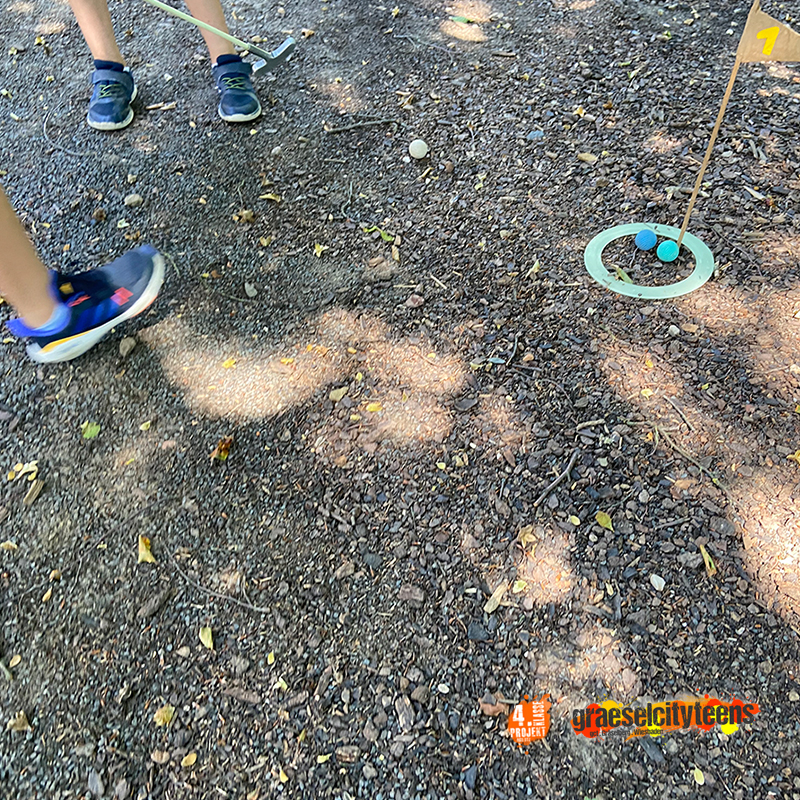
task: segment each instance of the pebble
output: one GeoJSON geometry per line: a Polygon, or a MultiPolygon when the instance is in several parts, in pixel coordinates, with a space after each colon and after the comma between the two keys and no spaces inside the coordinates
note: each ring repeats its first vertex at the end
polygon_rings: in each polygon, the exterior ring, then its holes
{"type": "Polygon", "coordinates": [[[668,334],[673,337],[675,337],[679,336],[681,332],[679,327],[675,325],[670,325],[668,329],[668,334]]]}
{"type": "Polygon", "coordinates": [[[363,777],[367,780],[374,779],[378,775],[377,770],[370,764],[368,763],[364,765],[362,771],[363,777]]]}
{"type": "Polygon", "coordinates": [[[666,583],[664,579],[660,576],[654,573],[649,576],[650,582],[654,589],[659,592],[663,591],[665,587],[666,583]]]}
{"type": "Polygon", "coordinates": [[[105,786],[97,770],[93,769],[89,772],[87,785],[89,792],[97,798],[101,798],[105,793],[105,786]]]}
{"type": "Polygon", "coordinates": [[[144,199],[141,195],[137,194],[128,194],[124,199],[124,203],[126,207],[134,208],[143,205],[144,199]]]}
{"type": "Polygon", "coordinates": [[[414,158],[419,160],[425,158],[428,154],[429,148],[426,142],[421,139],[414,139],[409,146],[409,154],[414,158]]]}
{"type": "Polygon", "coordinates": [[[479,623],[475,621],[469,622],[468,631],[468,639],[472,641],[484,642],[489,640],[489,635],[483,626],[479,623]]]}
{"type": "Polygon", "coordinates": [[[529,141],[536,141],[544,139],[544,132],[539,130],[533,130],[525,137],[529,141]]]}

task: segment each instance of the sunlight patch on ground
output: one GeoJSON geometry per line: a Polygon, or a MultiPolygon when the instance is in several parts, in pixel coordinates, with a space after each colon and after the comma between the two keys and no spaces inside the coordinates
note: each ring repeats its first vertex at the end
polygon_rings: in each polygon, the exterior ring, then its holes
{"type": "Polygon", "coordinates": [[[486,41],[487,37],[477,25],[449,19],[441,22],[440,27],[440,31],[445,35],[458,40],[467,42],[480,43],[486,41]]]}
{"type": "Polygon", "coordinates": [[[685,144],[685,139],[668,135],[661,131],[657,131],[644,142],[644,148],[654,153],[662,155],[674,152],[680,150],[685,144]]]}
{"type": "Polygon", "coordinates": [[[320,76],[315,83],[318,91],[327,98],[331,106],[342,112],[354,112],[363,110],[366,106],[358,88],[351,83],[345,83],[340,77],[330,80],[320,76]]]}
{"type": "Polygon", "coordinates": [[[570,554],[573,543],[565,532],[537,526],[531,535],[536,537],[536,541],[522,554],[517,564],[516,580],[526,582],[522,593],[538,606],[545,606],[550,603],[563,603],[571,598],[579,582],[571,565],[570,554]]]}
{"type": "Polygon", "coordinates": [[[490,4],[481,0],[459,0],[446,8],[447,13],[453,16],[462,16],[476,23],[489,23],[496,14],[490,4]]]}

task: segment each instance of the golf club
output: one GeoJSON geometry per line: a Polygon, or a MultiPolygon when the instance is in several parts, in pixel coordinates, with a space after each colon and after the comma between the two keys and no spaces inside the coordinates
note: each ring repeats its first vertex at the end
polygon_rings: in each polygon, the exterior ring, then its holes
{"type": "Polygon", "coordinates": [[[264,72],[274,70],[288,59],[296,47],[295,38],[289,37],[277,48],[273,52],[268,52],[252,44],[246,43],[237,38],[168,5],[158,0],[144,0],[150,4],[161,9],[172,15],[217,35],[242,49],[261,58],[252,65],[254,75],[258,75],[264,72]]]}

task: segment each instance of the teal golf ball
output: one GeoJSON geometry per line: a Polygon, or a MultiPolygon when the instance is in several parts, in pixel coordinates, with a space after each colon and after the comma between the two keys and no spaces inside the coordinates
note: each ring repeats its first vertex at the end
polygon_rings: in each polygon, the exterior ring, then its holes
{"type": "Polygon", "coordinates": [[[678,257],[679,251],[677,243],[671,240],[666,240],[659,245],[657,249],[657,257],[663,262],[672,262],[678,257]]]}
{"type": "Polygon", "coordinates": [[[657,236],[651,229],[644,229],[638,232],[634,241],[636,246],[641,250],[646,251],[651,249],[657,244],[657,236]]]}

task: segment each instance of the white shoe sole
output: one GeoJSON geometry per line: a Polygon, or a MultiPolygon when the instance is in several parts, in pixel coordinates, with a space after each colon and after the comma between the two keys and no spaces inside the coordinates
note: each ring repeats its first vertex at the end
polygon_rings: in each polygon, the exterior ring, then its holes
{"type": "MultiPolygon", "coordinates": [[[[124,120],[118,123],[110,122],[94,122],[87,115],[87,124],[93,129],[101,131],[110,131],[123,129],[131,123],[134,117],[134,113],[131,107],[128,114],[124,120]]],[[[134,85],[134,91],[129,103],[133,103],[137,96],[138,92],[138,86],[134,85]]]]}
{"type": "Polygon", "coordinates": [[[221,107],[218,106],[218,114],[220,118],[227,122],[237,123],[238,122],[248,122],[256,119],[262,115],[262,107],[259,105],[258,109],[254,112],[248,115],[240,114],[225,116],[222,111],[221,107]]]}
{"type": "Polygon", "coordinates": [[[98,327],[82,334],[78,334],[63,341],[43,348],[34,343],[28,345],[27,352],[30,358],[37,363],[55,363],[71,360],[83,354],[96,344],[113,328],[125,321],[142,313],[157,297],[164,280],[165,268],[164,257],[159,254],[153,257],[154,268],[152,276],[143,294],[127,311],[98,327]]]}

